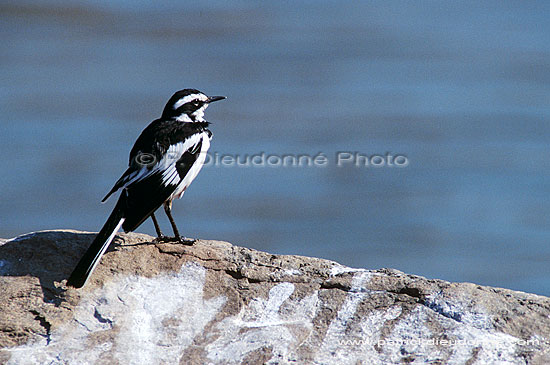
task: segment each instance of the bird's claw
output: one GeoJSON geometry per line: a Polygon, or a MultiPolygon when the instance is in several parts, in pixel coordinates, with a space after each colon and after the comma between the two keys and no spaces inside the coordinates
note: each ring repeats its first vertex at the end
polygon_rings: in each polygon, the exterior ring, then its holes
{"type": "Polygon", "coordinates": [[[189,238],[182,236],[176,236],[178,237],[174,237],[174,241],[175,240],[182,244],[187,245],[192,245],[194,244],[196,240],[191,238],[189,238]]]}
{"type": "Polygon", "coordinates": [[[157,243],[163,243],[168,242],[172,240],[170,237],[164,235],[160,235],[153,240],[157,243]]]}
{"type": "Polygon", "coordinates": [[[179,236],[171,237],[162,235],[156,238],[155,237],[155,242],[159,243],[163,243],[176,242],[186,245],[193,245],[196,240],[195,239],[187,238],[183,236],[179,236]]]}

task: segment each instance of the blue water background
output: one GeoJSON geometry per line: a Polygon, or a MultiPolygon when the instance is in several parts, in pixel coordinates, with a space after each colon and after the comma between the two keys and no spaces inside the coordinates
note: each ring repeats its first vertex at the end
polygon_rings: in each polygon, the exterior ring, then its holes
{"type": "MultiPolygon", "coordinates": [[[[228,99],[210,107],[206,116],[213,124],[212,153],[226,154],[325,154],[330,162],[325,167],[205,167],[181,201],[174,202],[175,217],[186,236],[222,240],[275,253],[325,257],[351,266],[375,269],[387,266],[427,277],[497,286],[550,295],[550,6],[548,1],[445,2],[441,1],[290,1],[262,2],[244,1],[156,2],[114,1],[3,1],[0,5],[1,58],[0,77],[1,130],[0,237],[11,237],[31,231],[59,228],[98,231],[115,201],[100,205],[100,200],[125,169],[130,148],[142,129],[160,114],[165,102],[178,88],[193,87],[214,95],[226,95],[228,99]],[[366,154],[404,154],[410,162],[406,168],[335,166],[337,151],[355,151],[366,154]]],[[[153,226],[148,220],[138,231],[153,234],[153,226]]],[[[167,220],[160,214],[165,232],[170,232],[167,220]]]]}

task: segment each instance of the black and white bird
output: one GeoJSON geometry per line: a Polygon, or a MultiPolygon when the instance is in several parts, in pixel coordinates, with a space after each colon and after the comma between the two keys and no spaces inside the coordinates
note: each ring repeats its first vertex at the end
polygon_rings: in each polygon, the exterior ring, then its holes
{"type": "Polygon", "coordinates": [[[204,120],[204,112],[211,102],[226,99],[222,96],[209,97],[196,89],[185,89],[175,93],[168,101],[160,118],[153,121],[144,129],[131,149],[128,168],[101,202],[104,202],[114,193],[121,189],[120,197],[107,221],[75,268],[66,284],[78,288],[83,286],[120,228],[126,232],[133,231],[145,221],[148,217],[152,218],[159,241],[167,238],[162,233],[154,213],[162,204],[170,222],[176,239],[183,243],[194,242],[181,237],[171,214],[172,200],[181,197],[202,168],[209,148],[212,134],[208,127],[210,123],[204,120]]]}

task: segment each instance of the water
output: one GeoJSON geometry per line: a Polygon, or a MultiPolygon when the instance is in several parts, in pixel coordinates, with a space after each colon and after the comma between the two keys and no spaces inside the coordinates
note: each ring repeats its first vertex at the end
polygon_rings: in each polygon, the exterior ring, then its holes
{"type": "MultiPolygon", "coordinates": [[[[0,27],[4,46],[0,60],[2,124],[0,142],[3,175],[0,181],[0,237],[8,237],[43,229],[65,228],[98,231],[114,203],[98,203],[126,168],[128,152],[140,131],[161,112],[165,102],[178,88],[193,87],[214,95],[226,95],[228,99],[212,106],[206,114],[214,133],[211,152],[222,154],[326,154],[329,164],[321,167],[205,167],[181,201],[174,202],[174,216],[187,236],[222,240],[275,253],[307,255],[328,258],[351,266],[371,268],[392,267],[406,272],[454,281],[466,281],[550,295],[550,203],[549,116],[550,106],[550,6],[548,2],[361,2],[276,2],[268,3],[211,1],[189,4],[104,1],[55,2],[5,1],[0,5],[0,27]],[[408,167],[374,167],[336,166],[335,156],[338,151],[355,151],[366,154],[402,154],[408,157],[408,167]]],[[[153,226],[148,220],[138,231],[153,234],[153,226]]],[[[168,221],[160,214],[162,226],[169,233],[168,221]]]]}

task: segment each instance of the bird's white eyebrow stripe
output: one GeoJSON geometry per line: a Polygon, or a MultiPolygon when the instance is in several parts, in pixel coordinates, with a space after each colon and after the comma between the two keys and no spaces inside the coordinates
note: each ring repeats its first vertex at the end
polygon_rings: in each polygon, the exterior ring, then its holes
{"type": "Polygon", "coordinates": [[[193,100],[198,99],[202,101],[207,101],[207,99],[206,95],[202,94],[190,94],[180,99],[175,103],[174,104],[173,109],[177,109],[181,106],[193,100]]]}

